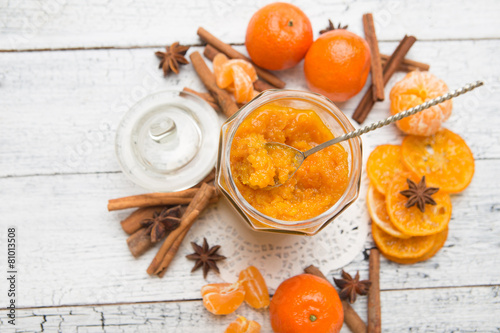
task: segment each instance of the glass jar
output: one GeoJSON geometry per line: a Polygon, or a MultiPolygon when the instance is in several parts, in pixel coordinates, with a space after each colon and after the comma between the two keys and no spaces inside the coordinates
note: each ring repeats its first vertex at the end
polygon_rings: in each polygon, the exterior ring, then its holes
{"type": "Polygon", "coordinates": [[[298,109],[314,110],[326,125],[336,137],[355,129],[344,114],[330,100],[323,96],[315,93],[293,90],[268,90],[260,94],[224,123],[222,127],[221,132],[216,170],[216,185],[227,198],[231,204],[253,230],[282,233],[308,235],[314,235],[331,222],[358,198],[360,184],[362,157],[362,147],[360,138],[358,137],[340,143],[347,153],[349,170],[347,187],[343,195],[334,205],[324,212],[310,219],[299,221],[289,221],[279,220],[265,215],[258,211],[245,200],[239,191],[232,178],[230,163],[230,152],[234,136],[239,126],[253,111],[266,104],[277,103],[298,109]]]}

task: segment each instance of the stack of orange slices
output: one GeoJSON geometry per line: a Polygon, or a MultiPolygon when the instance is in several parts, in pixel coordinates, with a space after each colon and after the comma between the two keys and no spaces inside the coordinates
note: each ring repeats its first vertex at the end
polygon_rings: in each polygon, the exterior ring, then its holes
{"type": "Polygon", "coordinates": [[[444,244],[447,238],[449,222],[451,218],[452,206],[449,194],[463,191],[470,184],[474,171],[474,158],[468,146],[460,136],[446,129],[442,128],[433,135],[426,137],[412,135],[405,137],[401,145],[381,145],[374,149],[367,160],[367,174],[370,181],[367,197],[368,210],[372,220],[372,235],[377,246],[384,256],[393,261],[404,264],[410,264],[426,260],[435,255],[444,244]],[[439,191],[431,196],[437,205],[426,204],[423,212],[416,206],[407,207],[408,198],[400,193],[408,189],[408,179],[418,184],[424,176],[428,187],[438,187],[439,191]]]}

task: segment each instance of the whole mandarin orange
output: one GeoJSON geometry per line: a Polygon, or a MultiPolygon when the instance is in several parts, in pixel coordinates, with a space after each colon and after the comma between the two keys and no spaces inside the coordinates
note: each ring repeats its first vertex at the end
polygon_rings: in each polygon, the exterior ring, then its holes
{"type": "Polygon", "coordinates": [[[343,323],[344,314],[341,302],[337,292],[333,286],[327,281],[314,275],[306,274],[301,274],[288,279],[282,282],[278,287],[271,301],[270,308],[270,317],[273,330],[278,333],[288,333],[317,332],[332,333],[339,332],[343,323]]]}
{"type": "Polygon", "coordinates": [[[370,71],[370,51],[367,42],[359,36],[353,33],[343,29],[337,29],[323,34],[312,44],[307,53],[305,58],[304,67],[305,74],[308,85],[311,90],[322,94],[334,101],[345,101],[357,94],[363,87],[370,71]]]}
{"type": "Polygon", "coordinates": [[[252,61],[257,65],[268,70],[281,70],[291,68],[297,64],[302,60],[313,41],[313,35],[311,23],[306,15],[297,7],[287,3],[277,2],[268,5],[258,10],[252,17],[247,28],[245,45],[252,61]]]}

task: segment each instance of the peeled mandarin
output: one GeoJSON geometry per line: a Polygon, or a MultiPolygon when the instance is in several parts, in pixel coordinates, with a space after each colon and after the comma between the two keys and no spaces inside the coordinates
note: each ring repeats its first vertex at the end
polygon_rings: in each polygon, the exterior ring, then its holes
{"type": "MultiPolygon", "coordinates": [[[[413,71],[407,74],[401,81],[397,82],[391,90],[390,95],[391,104],[390,108],[392,114],[396,114],[435,98],[448,92],[448,88],[445,82],[428,72],[413,71]]],[[[434,134],[439,130],[443,122],[448,119],[452,111],[452,101],[448,100],[409,117],[400,120],[396,124],[403,132],[414,135],[425,136],[434,134]]]]}

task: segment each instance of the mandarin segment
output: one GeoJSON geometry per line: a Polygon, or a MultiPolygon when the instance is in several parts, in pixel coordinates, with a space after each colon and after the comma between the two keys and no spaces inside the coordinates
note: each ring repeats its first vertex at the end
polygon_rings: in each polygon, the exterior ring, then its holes
{"type": "Polygon", "coordinates": [[[427,182],[438,187],[444,192],[455,193],[462,191],[470,184],[474,173],[474,158],[470,149],[462,138],[458,135],[448,130],[443,128],[435,134],[428,137],[408,136],[403,140],[402,149],[402,161],[405,166],[419,176],[426,176],[427,182]]]}
{"type": "Polygon", "coordinates": [[[240,283],[244,286],[245,290],[245,300],[248,304],[254,308],[258,309],[263,308],[269,306],[270,300],[268,289],[264,279],[260,272],[257,268],[253,266],[249,266],[249,267],[241,271],[239,275],[239,279],[240,283]]]}
{"type": "MultiPolygon", "coordinates": [[[[396,114],[435,98],[448,92],[448,88],[445,82],[428,72],[413,71],[409,73],[391,89],[390,96],[391,104],[390,109],[392,114],[396,114]]],[[[409,117],[400,120],[396,124],[403,132],[414,135],[427,136],[436,133],[440,128],[442,123],[450,117],[452,110],[452,101],[448,100],[409,117]]]]}
{"type": "Polygon", "coordinates": [[[245,73],[245,72],[241,67],[237,66],[232,66],[233,73],[235,94],[236,102],[241,103],[245,103],[251,100],[253,93],[253,87],[251,79],[249,75],[245,73]]]}
{"type": "Polygon", "coordinates": [[[246,319],[246,318],[242,316],[238,316],[236,320],[231,323],[230,324],[223,333],[260,333],[261,329],[261,328],[260,324],[255,321],[246,319]]]}
{"type": "Polygon", "coordinates": [[[216,79],[217,86],[222,89],[227,88],[234,81],[233,77],[232,68],[227,65],[228,59],[223,53],[219,53],[213,58],[213,63],[214,75],[216,79]]]}
{"type": "Polygon", "coordinates": [[[434,240],[434,236],[418,236],[405,239],[396,238],[386,233],[380,228],[376,224],[372,223],[372,235],[378,249],[384,254],[394,257],[404,259],[414,259],[422,256],[433,247],[434,240]]]}
{"type": "Polygon", "coordinates": [[[223,315],[232,313],[243,303],[245,296],[245,292],[244,287],[239,283],[237,282],[233,284],[227,283],[218,283],[205,285],[201,289],[204,307],[210,312],[217,315],[223,315]]]}
{"type": "Polygon", "coordinates": [[[387,233],[394,237],[399,238],[408,238],[412,236],[410,236],[403,233],[394,226],[390,219],[389,215],[387,211],[386,206],[385,196],[381,193],[377,191],[373,185],[370,185],[368,190],[367,197],[367,203],[368,211],[373,223],[374,223],[380,228],[387,233]]]}
{"type": "Polygon", "coordinates": [[[386,189],[395,175],[406,170],[406,169],[401,160],[401,146],[397,145],[379,145],[371,153],[367,161],[367,175],[372,183],[381,194],[386,194],[386,189]]]}
{"type": "MultiPolygon", "coordinates": [[[[402,195],[400,192],[408,189],[407,179],[410,179],[416,183],[420,182],[412,173],[403,173],[396,176],[390,184],[386,198],[387,211],[394,226],[405,234],[413,236],[423,236],[438,233],[446,228],[451,218],[452,207],[450,198],[448,194],[441,190],[431,196],[436,201],[437,205],[425,205],[425,212],[421,212],[415,205],[409,208],[405,207],[408,198],[402,195]]],[[[435,185],[428,181],[430,187],[435,185]]]]}

